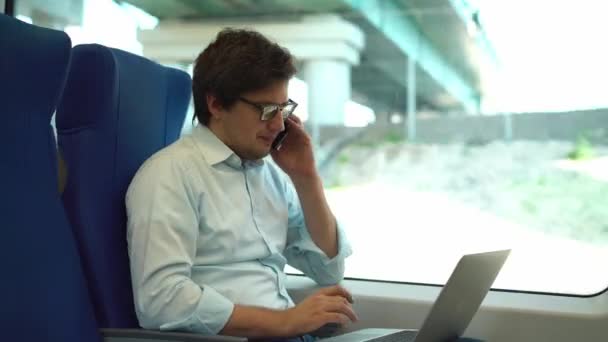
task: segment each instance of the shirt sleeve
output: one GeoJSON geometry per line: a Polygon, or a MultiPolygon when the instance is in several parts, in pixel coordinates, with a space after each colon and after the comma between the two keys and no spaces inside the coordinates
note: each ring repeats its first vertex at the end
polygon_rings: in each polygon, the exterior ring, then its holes
{"type": "Polygon", "coordinates": [[[145,329],[178,330],[194,332],[209,335],[218,334],[227,322],[234,308],[234,304],[211,287],[194,283],[190,278],[191,270],[196,253],[198,233],[198,199],[189,185],[185,168],[179,166],[167,158],[150,159],[137,173],[130,186],[126,196],[127,218],[127,236],[135,306],[140,325],[145,329]]]}
{"type": "Polygon", "coordinates": [[[287,181],[286,192],[286,197],[288,205],[288,227],[286,248],[284,253],[288,264],[298,269],[319,284],[324,286],[337,284],[344,278],[345,258],[352,254],[351,247],[339,222],[337,224],[338,254],[331,259],[315,244],[306,226],[303,211],[296,192],[292,184],[287,181]]]}

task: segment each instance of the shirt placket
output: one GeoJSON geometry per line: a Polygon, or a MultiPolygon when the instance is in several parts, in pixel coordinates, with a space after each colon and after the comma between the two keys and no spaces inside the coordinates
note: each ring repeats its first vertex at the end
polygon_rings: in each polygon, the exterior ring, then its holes
{"type": "Polygon", "coordinates": [[[258,211],[255,203],[254,188],[251,182],[251,178],[256,176],[257,168],[248,166],[246,163],[243,163],[241,168],[244,175],[247,194],[249,199],[250,205],[251,219],[255,227],[265,244],[269,252],[268,256],[262,259],[258,259],[261,264],[269,268],[274,272],[276,279],[277,289],[282,298],[286,301],[286,307],[291,301],[287,292],[285,284],[286,279],[283,273],[279,268],[278,265],[285,263],[284,258],[276,249],[271,242],[264,231],[260,229],[258,220],[256,215],[258,211]]]}

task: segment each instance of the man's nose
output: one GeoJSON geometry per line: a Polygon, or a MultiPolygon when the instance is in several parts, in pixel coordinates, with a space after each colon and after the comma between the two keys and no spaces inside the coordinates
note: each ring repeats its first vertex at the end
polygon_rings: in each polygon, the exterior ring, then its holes
{"type": "Polygon", "coordinates": [[[284,125],[282,110],[278,110],[278,111],[275,116],[271,119],[269,123],[271,130],[276,131],[283,131],[285,126],[284,125]]]}

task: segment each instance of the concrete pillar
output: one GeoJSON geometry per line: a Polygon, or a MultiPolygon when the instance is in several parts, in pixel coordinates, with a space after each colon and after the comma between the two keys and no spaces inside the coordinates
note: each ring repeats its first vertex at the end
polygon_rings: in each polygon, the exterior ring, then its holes
{"type": "Polygon", "coordinates": [[[84,0],[60,1],[33,1],[15,1],[14,8],[15,15],[22,15],[31,18],[34,25],[42,26],[59,30],[63,30],[67,26],[81,25],[82,21],[82,17],[84,0]]]}
{"type": "Polygon", "coordinates": [[[344,122],[344,106],[351,96],[351,66],[345,61],[329,59],[312,59],[304,61],[303,66],[302,75],[309,88],[308,95],[308,106],[311,122],[323,125],[342,125],[344,122]]]}
{"type": "Polygon", "coordinates": [[[407,79],[407,139],[411,142],[416,141],[416,111],[417,113],[416,96],[417,91],[416,88],[416,61],[411,55],[408,60],[407,79]]]}

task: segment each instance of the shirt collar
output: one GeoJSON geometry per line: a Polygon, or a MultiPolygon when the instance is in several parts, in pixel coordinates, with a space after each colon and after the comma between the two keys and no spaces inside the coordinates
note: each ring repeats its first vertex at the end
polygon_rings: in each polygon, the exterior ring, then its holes
{"type": "Polygon", "coordinates": [[[210,165],[214,166],[218,164],[225,163],[229,166],[236,169],[240,169],[249,167],[260,166],[264,163],[263,159],[251,161],[247,160],[244,161],[239,157],[213,133],[206,125],[198,124],[194,129],[194,136],[204,157],[210,165]]]}

